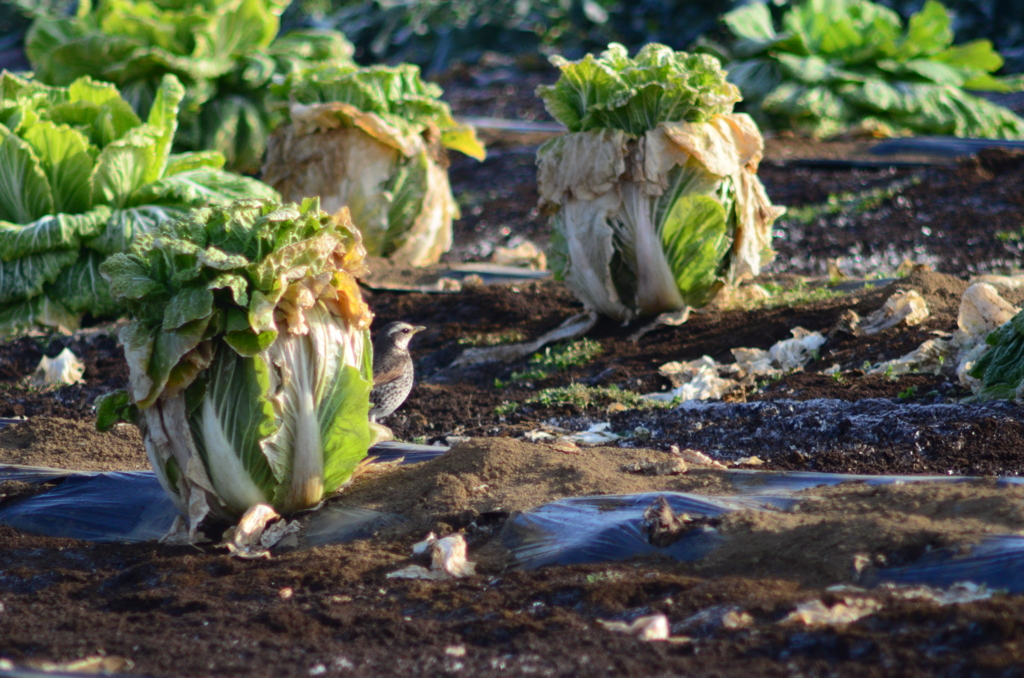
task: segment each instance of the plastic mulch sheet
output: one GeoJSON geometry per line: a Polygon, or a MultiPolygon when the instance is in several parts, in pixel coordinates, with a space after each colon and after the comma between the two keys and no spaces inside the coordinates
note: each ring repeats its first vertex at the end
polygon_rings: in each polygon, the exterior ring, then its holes
{"type": "MultiPolygon", "coordinates": [[[[854,481],[874,485],[920,482],[965,482],[970,477],[876,476],[738,470],[722,472],[735,493],[718,496],[665,492],[626,495],[568,498],[510,516],[499,535],[518,567],[530,569],[548,565],[611,562],[651,555],[665,556],[684,561],[698,560],[713,552],[724,540],[712,527],[697,527],[666,547],[652,546],[645,531],[644,511],[662,496],[676,514],[713,518],[737,510],[786,510],[797,501],[795,493],[808,488],[854,481]]],[[[151,472],[88,473],[30,467],[0,466],[0,481],[56,482],[53,488],[0,507],[0,523],[35,534],[103,542],[138,542],[159,539],[169,530],[177,512],[151,472]]],[[[1003,535],[985,538],[967,554],[939,549],[928,553],[909,567],[874,569],[865,583],[924,584],[941,587],[966,580],[1015,593],[1024,592],[1024,536],[1003,535]]],[[[401,516],[357,508],[327,506],[313,513],[304,531],[303,543],[306,547],[365,538],[404,520],[401,516]]],[[[381,462],[403,459],[403,463],[426,461],[443,453],[446,448],[395,444],[378,446],[371,452],[381,462]]],[[[1005,478],[998,483],[1004,486],[1022,484],[1023,478],[1005,478]]]]}

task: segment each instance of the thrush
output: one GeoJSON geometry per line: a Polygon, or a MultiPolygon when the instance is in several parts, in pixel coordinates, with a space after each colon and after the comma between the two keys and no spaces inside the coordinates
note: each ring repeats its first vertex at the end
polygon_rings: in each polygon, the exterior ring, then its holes
{"type": "Polygon", "coordinates": [[[414,379],[414,365],[408,350],[409,343],[413,336],[426,328],[422,326],[415,326],[402,322],[393,322],[384,327],[378,334],[374,343],[373,375],[375,383],[370,395],[371,407],[369,414],[370,421],[374,422],[391,414],[405,401],[412,388],[414,379]]]}

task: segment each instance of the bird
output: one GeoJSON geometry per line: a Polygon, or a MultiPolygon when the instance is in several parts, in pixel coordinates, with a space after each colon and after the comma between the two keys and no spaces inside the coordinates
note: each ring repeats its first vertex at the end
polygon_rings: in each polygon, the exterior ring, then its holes
{"type": "Polygon", "coordinates": [[[379,419],[389,416],[404,402],[412,389],[414,378],[414,365],[408,349],[409,342],[415,334],[426,329],[424,326],[414,326],[401,321],[390,323],[379,332],[374,342],[373,373],[373,388],[370,395],[371,407],[369,411],[370,422],[375,423],[379,419]]]}

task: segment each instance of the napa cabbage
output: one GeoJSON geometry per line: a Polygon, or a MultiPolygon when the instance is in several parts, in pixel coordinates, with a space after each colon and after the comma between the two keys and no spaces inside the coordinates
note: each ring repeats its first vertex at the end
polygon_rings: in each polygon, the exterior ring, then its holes
{"type": "Polygon", "coordinates": [[[53,85],[66,85],[84,75],[116,84],[139,116],[147,116],[164,74],[174,74],[187,89],[174,142],[177,151],[216,150],[225,156],[229,170],[250,173],[258,172],[269,133],[283,118],[270,104],[270,88],[273,80],[317,64],[348,64],[353,46],[337,31],[300,30],[278,37],[280,17],[290,0],[200,0],[183,3],[177,0],[101,0],[95,4],[82,0],[74,17],[39,16],[26,37],[26,52],[40,81],[53,85]]]}
{"type": "Polygon", "coordinates": [[[207,515],[235,520],[255,504],[269,504],[283,514],[313,507],[344,484],[365,456],[373,437],[368,419],[373,354],[368,329],[373,316],[361,297],[355,276],[365,274],[361,241],[344,210],[333,216],[321,211],[315,198],[298,205],[266,200],[241,200],[227,206],[199,209],[137,240],[128,252],[110,257],[101,268],[114,297],[129,307],[132,319],[119,334],[130,371],[129,389],[104,396],[97,404],[99,428],[107,428],[122,418],[134,419],[143,434],[147,455],[161,483],[194,530],[207,515]]]}
{"type": "Polygon", "coordinates": [[[179,218],[194,207],[227,202],[244,197],[272,197],[274,192],[262,183],[221,170],[224,160],[218,153],[171,153],[177,122],[176,116],[185,89],[172,74],[160,79],[145,123],[139,118],[113,85],[82,76],[66,87],[51,87],[4,72],[0,76],[0,334],[10,334],[42,326],[73,331],[86,313],[99,318],[119,315],[121,308],[98,271],[106,256],[126,249],[134,238],[155,228],[162,221],[179,218]]]}
{"type": "Polygon", "coordinates": [[[1004,63],[988,39],[953,45],[952,16],[939,1],[929,0],[905,24],[893,9],[865,0],[807,0],[788,7],[777,30],[767,4],[751,3],[725,14],[724,23],[734,38],[729,48],[729,80],[741,89],[749,112],[764,126],[797,130],[820,138],[856,129],[883,135],[912,133],[1014,139],[1024,138],[1024,121],[1008,109],[967,92],[972,91],[1006,92],[1021,88],[1019,81],[994,76],[1004,63]]]}
{"type": "Polygon", "coordinates": [[[705,305],[723,287],[757,275],[771,257],[771,225],[783,210],[772,205],[756,174],[763,152],[763,139],[750,116],[731,112],[740,95],[713,56],[674,51],[665,45],[648,44],[632,59],[624,47],[614,43],[599,56],[588,55],[579,61],[551,58],[562,74],[556,84],[537,88],[549,113],[568,127],[569,133],[545,143],[537,153],[540,208],[551,216],[552,237],[549,261],[553,270],[587,307],[620,320],[705,305]]]}
{"type": "Polygon", "coordinates": [[[416,65],[402,64],[397,66],[349,67],[323,66],[294,74],[274,90],[288,108],[289,124],[280,126],[271,137],[262,177],[288,200],[299,200],[306,196],[319,196],[328,211],[348,206],[369,253],[416,266],[435,263],[452,245],[452,221],[460,216],[448,179],[446,150],[456,150],[482,161],[486,153],[471,127],[455,122],[438,86],[423,81],[416,65]]]}

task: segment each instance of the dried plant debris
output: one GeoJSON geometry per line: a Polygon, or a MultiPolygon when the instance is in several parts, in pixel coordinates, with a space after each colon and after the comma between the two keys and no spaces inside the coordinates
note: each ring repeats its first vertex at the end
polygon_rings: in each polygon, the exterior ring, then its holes
{"type": "Polygon", "coordinates": [[[754,348],[732,348],[735,364],[723,365],[708,356],[686,362],[671,362],[660,366],[659,373],[670,380],[674,388],[669,392],[645,394],[646,399],[662,402],[718,399],[742,387],[755,387],[757,378],[780,376],[786,373],[802,369],[818,355],[818,351],[827,341],[821,333],[809,331],[801,327],[791,329],[792,338],[777,342],[767,350],[754,348]]]}
{"type": "Polygon", "coordinates": [[[919,292],[912,290],[907,291],[897,290],[885,303],[883,307],[872,313],[859,323],[856,333],[863,336],[874,335],[903,323],[907,326],[914,326],[922,323],[930,315],[926,302],[919,292]]]}
{"type": "Polygon", "coordinates": [[[670,631],[667,617],[662,614],[656,614],[639,617],[629,624],[617,621],[596,620],[599,624],[609,631],[631,635],[642,641],[664,641],[670,639],[670,631]]]}
{"type": "Polygon", "coordinates": [[[542,271],[547,270],[547,259],[544,251],[533,242],[527,240],[512,248],[497,246],[491,256],[491,262],[498,265],[521,267],[531,270],[542,271]]]}
{"type": "Polygon", "coordinates": [[[467,559],[467,545],[464,537],[459,533],[436,540],[432,532],[426,539],[413,546],[413,555],[423,555],[429,550],[431,557],[430,569],[414,564],[388,574],[386,578],[441,580],[466,577],[475,575],[475,564],[467,559]]]}
{"type": "Polygon", "coordinates": [[[633,462],[622,466],[623,472],[657,476],[682,474],[687,472],[688,468],[685,462],[681,459],[676,458],[662,461],[657,461],[650,459],[645,459],[638,462],[633,462]]]}
{"type": "Polygon", "coordinates": [[[801,623],[807,626],[845,626],[882,609],[883,605],[880,601],[870,598],[857,598],[849,597],[831,606],[826,605],[823,601],[816,599],[799,604],[796,609],[784,618],[780,623],[801,623]]]}
{"type": "Polygon", "coordinates": [[[273,508],[266,504],[256,504],[245,513],[237,525],[226,530],[220,545],[228,549],[233,556],[244,559],[270,558],[270,549],[282,543],[285,538],[298,533],[300,529],[300,522],[284,520],[273,508]]]}
{"type": "Polygon", "coordinates": [[[514,344],[506,344],[483,348],[466,348],[451,365],[452,368],[465,367],[491,362],[500,362],[511,363],[530,355],[547,345],[560,341],[567,341],[580,338],[585,335],[597,324],[598,316],[594,311],[571,316],[555,329],[532,341],[514,344]]]}
{"type": "Polygon", "coordinates": [[[65,348],[54,358],[42,357],[38,366],[30,380],[32,385],[38,388],[42,388],[83,383],[83,377],[86,367],[70,349],[65,348]]]}
{"type": "Polygon", "coordinates": [[[706,528],[711,530],[718,522],[714,519],[700,516],[693,517],[685,513],[676,514],[663,496],[659,496],[645,511],[643,515],[643,530],[652,546],[659,548],[664,548],[678,541],[682,536],[695,529],[706,528]]]}

